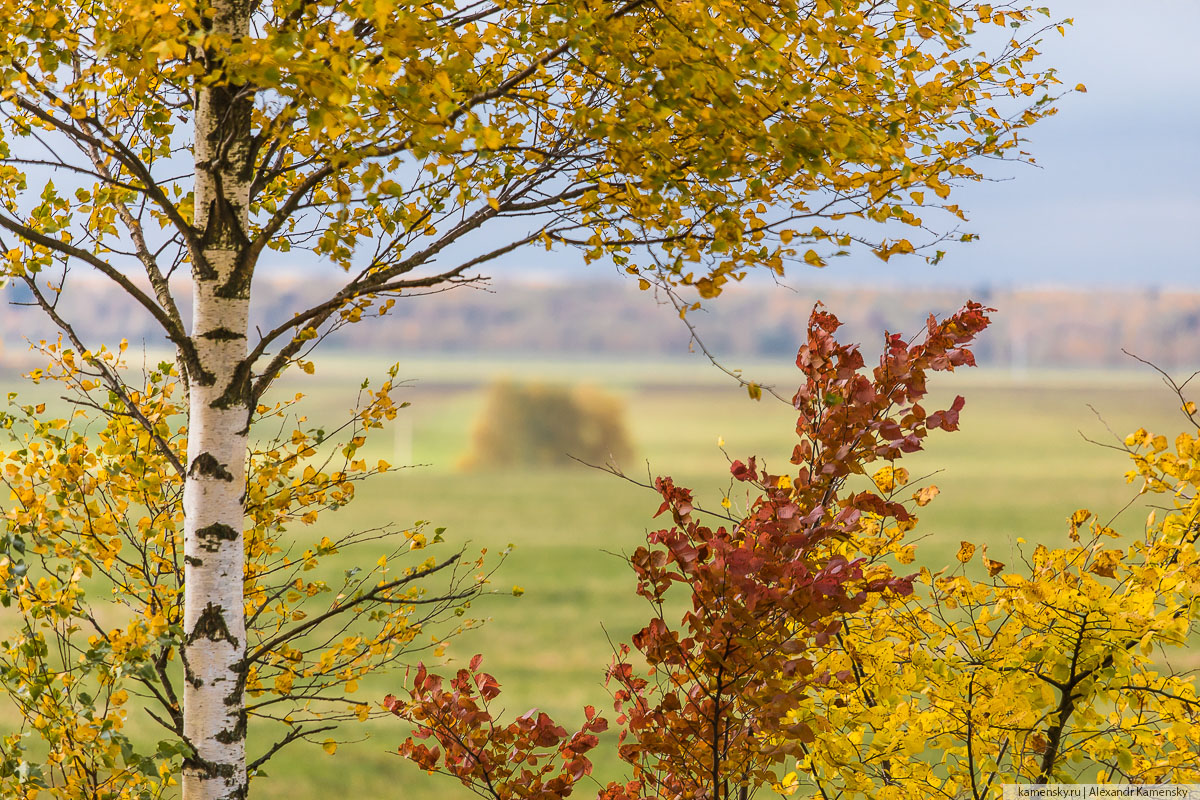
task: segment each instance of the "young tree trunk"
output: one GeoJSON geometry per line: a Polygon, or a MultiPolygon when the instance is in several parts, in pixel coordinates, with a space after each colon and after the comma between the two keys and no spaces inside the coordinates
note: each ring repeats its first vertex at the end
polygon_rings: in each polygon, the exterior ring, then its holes
{"type": "MultiPolygon", "coordinates": [[[[247,236],[250,176],[252,91],[238,86],[218,85],[198,88],[194,144],[194,224],[200,241],[192,250],[194,359],[190,365],[189,424],[184,509],[185,516],[184,691],[184,739],[194,752],[184,765],[183,796],[187,800],[239,800],[246,796],[244,684],[246,639],[243,606],[243,507],[248,427],[250,416],[246,346],[251,268],[247,236]]],[[[248,34],[248,3],[244,0],[215,0],[211,32],[236,39],[248,34]]],[[[213,49],[203,53],[210,75],[221,71],[221,51],[213,49]]]]}

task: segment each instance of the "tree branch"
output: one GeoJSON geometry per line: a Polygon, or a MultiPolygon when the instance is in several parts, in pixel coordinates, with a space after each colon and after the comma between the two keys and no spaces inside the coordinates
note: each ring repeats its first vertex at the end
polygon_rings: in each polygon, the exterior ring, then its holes
{"type": "Polygon", "coordinates": [[[325,731],[336,730],[337,726],[331,725],[310,729],[305,729],[298,725],[282,739],[274,743],[264,754],[247,765],[247,772],[252,772],[262,766],[279,751],[289,744],[299,739],[325,731]]]}
{"type": "MultiPolygon", "coordinates": [[[[161,437],[154,426],[130,396],[125,383],[111,367],[99,359],[93,357],[88,363],[96,368],[112,392],[117,395],[132,417],[136,419],[177,473],[181,479],[186,476],[186,469],[168,442],[161,437]]],[[[25,283],[34,295],[38,305],[68,337],[81,356],[89,350],[78,336],[73,327],[60,316],[53,304],[49,302],[31,277],[25,276],[25,283]]],[[[5,221],[0,216],[0,225],[5,221]]]]}
{"type": "Polygon", "coordinates": [[[147,310],[164,331],[169,339],[189,358],[195,357],[185,331],[173,320],[169,314],[118,270],[110,264],[92,253],[42,233],[5,215],[0,213],[0,226],[27,241],[41,245],[61,255],[82,261],[110,279],[140,305],[147,310]]]}
{"type": "Polygon", "coordinates": [[[386,600],[381,595],[412,582],[432,575],[456,563],[461,557],[461,552],[433,566],[413,573],[402,578],[377,586],[372,590],[326,612],[305,620],[300,624],[273,637],[259,646],[250,654],[245,657],[244,664],[248,665],[259,661],[267,654],[282,643],[293,639],[329,619],[344,613],[364,603],[379,600],[386,600]]]}

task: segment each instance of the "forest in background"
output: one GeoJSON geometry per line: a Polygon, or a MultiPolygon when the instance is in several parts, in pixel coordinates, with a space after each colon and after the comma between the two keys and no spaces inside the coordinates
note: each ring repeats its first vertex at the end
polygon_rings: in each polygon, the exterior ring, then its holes
{"type": "MultiPolygon", "coordinates": [[[[1200,292],[1151,289],[1093,291],[1075,288],[988,289],[946,288],[801,287],[793,290],[771,285],[744,285],[730,288],[718,303],[688,315],[704,342],[723,356],[777,358],[795,353],[813,304],[820,299],[845,322],[847,338],[873,346],[883,330],[914,331],[929,312],[950,313],[969,298],[997,308],[994,325],[975,348],[980,365],[1013,368],[1104,368],[1133,366],[1123,349],[1168,369],[1183,369],[1194,362],[1194,343],[1200,335],[1200,292]]],[[[329,343],[330,348],[410,356],[446,353],[483,354],[642,356],[684,352],[690,333],[665,298],[639,291],[631,281],[503,282],[484,290],[468,287],[430,295],[401,298],[387,318],[341,330],[329,343]]],[[[59,300],[66,317],[76,320],[86,342],[115,344],[125,337],[134,345],[159,341],[150,319],[108,282],[73,277],[59,300]]],[[[0,294],[0,366],[21,367],[31,364],[24,341],[52,335],[40,313],[22,303],[21,288],[11,287],[0,294]]],[[[332,291],[332,279],[296,275],[260,277],[263,289],[255,294],[251,323],[284,317],[289,309],[307,306],[332,291]]]]}

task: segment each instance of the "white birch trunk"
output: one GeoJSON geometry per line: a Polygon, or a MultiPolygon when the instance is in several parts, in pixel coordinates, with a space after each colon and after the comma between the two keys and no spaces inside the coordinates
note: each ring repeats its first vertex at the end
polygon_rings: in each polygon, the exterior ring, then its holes
{"type": "MultiPolygon", "coordinates": [[[[194,360],[190,377],[187,465],[184,499],[185,533],[184,670],[184,737],[194,754],[184,764],[183,793],[184,800],[240,800],[246,796],[244,685],[245,630],[243,586],[243,502],[250,408],[245,364],[251,264],[245,264],[250,175],[250,111],[254,100],[236,87],[200,88],[195,116],[195,228],[202,243],[192,251],[194,360]]],[[[215,0],[212,31],[238,38],[248,33],[248,4],[243,0],[215,0]]],[[[208,53],[209,69],[219,68],[220,53],[208,53]]]]}

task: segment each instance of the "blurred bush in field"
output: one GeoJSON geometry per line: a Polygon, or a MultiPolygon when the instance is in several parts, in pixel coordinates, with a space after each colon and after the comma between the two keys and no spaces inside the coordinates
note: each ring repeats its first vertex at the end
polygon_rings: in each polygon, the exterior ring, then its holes
{"type": "Polygon", "coordinates": [[[618,398],[589,386],[570,387],[544,384],[521,384],[502,380],[491,386],[473,433],[471,450],[461,463],[465,469],[488,469],[517,466],[552,466],[570,463],[573,457],[592,464],[603,464],[610,461],[621,463],[631,458],[633,450],[624,418],[624,406],[618,398]]]}

